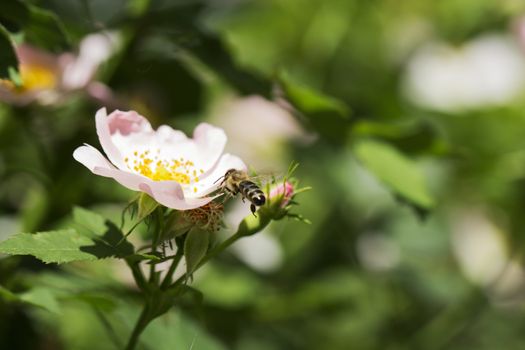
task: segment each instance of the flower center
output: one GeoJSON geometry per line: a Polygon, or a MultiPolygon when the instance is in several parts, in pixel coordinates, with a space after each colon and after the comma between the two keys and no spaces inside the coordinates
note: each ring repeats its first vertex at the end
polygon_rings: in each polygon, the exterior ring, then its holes
{"type": "Polygon", "coordinates": [[[55,73],[50,69],[43,66],[33,65],[20,65],[20,73],[24,89],[28,90],[41,89],[51,89],[55,87],[57,78],[55,73]]]}
{"type": "MultiPolygon", "coordinates": [[[[200,168],[198,172],[193,162],[182,157],[178,159],[161,159],[159,155],[161,151],[157,148],[156,155],[152,156],[150,151],[148,150],[142,152],[134,151],[131,157],[126,157],[124,160],[129,169],[134,171],[155,181],[173,180],[186,185],[199,182],[199,175],[205,172],[200,168]]],[[[197,188],[194,186],[194,192],[197,192],[197,188]]]]}
{"type": "Polygon", "coordinates": [[[54,71],[44,66],[23,64],[19,66],[20,80],[21,85],[16,85],[13,81],[6,79],[0,79],[0,85],[14,92],[22,92],[30,90],[45,89],[51,89],[56,86],[57,78],[54,71]]]}

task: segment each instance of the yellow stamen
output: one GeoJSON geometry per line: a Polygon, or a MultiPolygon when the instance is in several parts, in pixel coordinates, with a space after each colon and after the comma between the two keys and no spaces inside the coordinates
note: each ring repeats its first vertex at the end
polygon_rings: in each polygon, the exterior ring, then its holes
{"type": "Polygon", "coordinates": [[[55,87],[57,82],[57,78],[55,73],[50,69],[46,67],[37,65],[30,65],[24,64],[20,66],[20,75],[22,82],[24,90],[46,89],[50,89],[55,87]]]}
{"type": "MultiPolygon", "coordinates": [[[[135,165],[133,168],[136,172],[155,181],[165,181],[167,180],[176,181],[182,184],[189,184],[200,181],[196,175],[197,171],[193,168],[194,164],[192,161],[186,161],[181,156],[180,160],[175,159],[169,160],[157,160],[157,157],[151,158],[147,156],[151,151],[147,150],[140,153],[137,151],[133,151],[134,158],[133,162],[135,165]]],[[[195,186],[192,191],[197,192],[198,190],[195,186]]],[[[128,162],[128,156],[124,159],[128,162]]]]}

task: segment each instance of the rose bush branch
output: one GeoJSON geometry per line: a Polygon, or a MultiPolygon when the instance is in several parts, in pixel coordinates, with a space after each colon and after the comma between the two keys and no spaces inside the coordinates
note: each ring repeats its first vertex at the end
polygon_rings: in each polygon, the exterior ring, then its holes
{"type": "Polygon", "coordinates": [[[96,129],[104,154],[90,145],[81,146],[74,151],[73,157],[96,175],[112,178],[125,187],[140,193],[123,211],[120,227],[99,215],[82,208],[74,208],[73,213],[73,228],[32,234],[26,233],[18,234],[0,243],[0,252],[15,255],[32,255],[47,263],[63,263],[75,261],[111,258],[125,259],[143,299],[143,308],[131,332],[126,349],[134,349],[142,333],[149,323],[166,312],[179,301],[181,295],[196,291],[187,285],[196,271],[211,259],[240,239],[257,233],[262,230],[272,221],[287,217],[298,219],[302,218],[290,211],[295,203],[294,197],[305,189],[299,189],[296,181],[290,177],[295,165],[281,183],[274,181],[266,185],[264,205],[259,205],[256,213],[245,218],[239,225],[236,233],[218,244],[214,244],[214,234],[221,229],[224,210],[223,199],[224,191],[219,180],[231,169],[246,171],[246,166],[239,157],[223,153],[227,138],[223,130],[205,123],[198,125],[191,138],[179,131],[164,125],[155,130],[145,118],[135,112],[115,111],[108,116],[104,108],[96,113],[96,129]],[[145,225],[148,244],[143,248],[137,250],[128,239],[139,225],[145,225]],[[127,232],[123,232],[125,219],[128,210],[134,220],[127,232]],[[187,270],[174,281],[174,276],[183,260],[187,270]],[[166,254],[166,244],[175,245],[177,252],[173,255],[166,254]],[[160,263],[168,263],[165,274],[161,279],[160,263]]]}

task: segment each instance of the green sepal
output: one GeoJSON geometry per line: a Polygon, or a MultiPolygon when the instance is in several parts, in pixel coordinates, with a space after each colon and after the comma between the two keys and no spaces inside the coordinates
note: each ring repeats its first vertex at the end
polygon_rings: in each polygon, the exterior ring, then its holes
{"type": "Polygon", "coordinates": [[[139,219],[142,219],[151,214],[159,205],[159,203],[157,202],[147,194],[145,193],[141,193],[138,199],[138,215],[139,219]]]}
{"type": "Polygon", "coordinates": [[[199,263],[204,257],[208,251],[210,239],[210,232],[205,230],[194,228],[188,234],[185,241],[184,246],[184,254],[186,262],[187,275],[189,276],[197,267],[199,263]]]}

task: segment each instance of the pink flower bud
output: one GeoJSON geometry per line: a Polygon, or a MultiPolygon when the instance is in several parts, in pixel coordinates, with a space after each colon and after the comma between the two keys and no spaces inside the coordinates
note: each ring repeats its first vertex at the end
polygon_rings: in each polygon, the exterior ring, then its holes
{"type": "Polygon", "coordinates": [[[270,192],[270,199],[277,198],[280,196],[282,196],[281,208],[284,208],[290,201],[294,193],[294,189],[293,185],[289,182],[285,182],[284,184],[280,184],[273,188],[270,192]]]}

